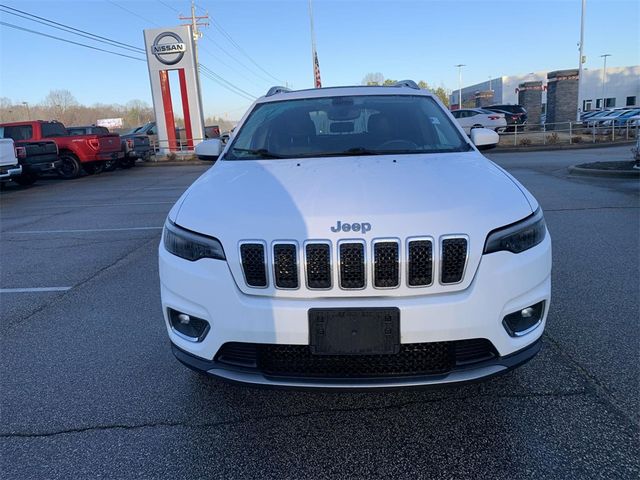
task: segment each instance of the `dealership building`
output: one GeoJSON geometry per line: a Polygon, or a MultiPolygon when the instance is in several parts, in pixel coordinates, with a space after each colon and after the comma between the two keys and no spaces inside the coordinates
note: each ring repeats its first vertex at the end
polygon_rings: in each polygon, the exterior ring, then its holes
{"type": "MultiPolygon", "coordinates": [[[[519,93],[523,85],[540,85],[541,91],[542,113],[546,111],[548,83],[555,80],[557,72],[539,71],[521,75],[503,76],[462,88],[462,95],[463,107],[470,108],[498,104],[519,104],[519,93]]],[[[636,106],[640,104],[640,66],[630,66],[626,67],[607,67],[604,85],[604,104],[605,108],[636,106]]],[[[576,103],[584,111],[602,108],[603,88],[603,69],[585,69],[583,71],[583,79],[580,83],[579,99],[576,103]]],[[[454,109],[458,107],[458,90],[454,90],[450,96],[450,102],[454,109]]],[[[573,77],[577,82],[577,68],[573,77]]],[[[562,72],[572,72],[567,70],[562,72]]]]}

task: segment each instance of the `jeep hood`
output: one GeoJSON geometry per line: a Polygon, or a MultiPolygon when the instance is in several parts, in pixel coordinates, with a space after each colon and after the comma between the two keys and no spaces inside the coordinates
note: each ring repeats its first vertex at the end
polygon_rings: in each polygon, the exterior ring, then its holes
{"type": "Polygon", "coordinates": [[[464,277],[469,283],[479,263],[487,233],[495,228],[515,222],[530,215],[533,210],[521,186],[509,175],[476,151],[461,153],[292,159],[219,161],[192,185],[170,215],[171,219],[184,228],[215,237],[221,241],[236,280],[242,279],[239,263],[238,242],[244,240],[263,240],[268,244],[275,240],[295,240],[301,245],[307,239],[326,239],[335,242],[347,238],[396,238],[404,242],[407,237],[430,236],[437,240],[443,235],[466,234],[470,240],[468,272],[464,277]],[[338,223],[369,223],[372,229],[367,234],[334,232],[330,229],[338,223]]]}

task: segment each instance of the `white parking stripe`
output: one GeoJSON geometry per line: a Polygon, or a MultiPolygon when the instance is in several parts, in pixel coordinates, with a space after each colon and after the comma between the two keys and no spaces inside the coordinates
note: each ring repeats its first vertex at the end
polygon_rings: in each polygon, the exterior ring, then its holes
{"type": "Polygon", "coordinates": [[[45,292],[51,292],[68,291],[73,287],[37,287],[35,288],[3,288],[5,289],[0,288],[0,293],[24,293],[45,292]]]}
{"type": "Polygon", "coordinates": [[[105,232],[130,231],[160,230],[164,227],[130,227],[128,228],[117,228],[95,229],[79,229],[57,230],[48,230],[26,231],[10,231],[2,232],[6,235],[11,234],[40,234],[63,233],[82,233],[105,232]]]}

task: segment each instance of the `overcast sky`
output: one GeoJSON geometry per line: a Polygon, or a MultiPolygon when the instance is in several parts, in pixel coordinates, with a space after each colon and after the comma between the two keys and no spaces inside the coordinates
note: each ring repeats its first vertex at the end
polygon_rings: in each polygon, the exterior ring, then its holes
{"type": "MultiPolygon", "coordinates": [[[[323,86],[358,84],[368,72],[382,72],[386,78],[425,80],[431,85],[457,88],[457,72],[453,65],[464,62],[464,84],[473,84],[495,76],[577,67],[581,0],[412,1],[314,0],[315,26],[323,86]]],[[[214,24],[205,30],[200,50],[200,61],[225,79],[253,95],[262,96],[271,85],[287,82],[296,89],[313,87],[307,0],[274,1],[198,0],[198,14],[209,13],[247,55],[242,54],[214,24]]],[[[95,51],[0,25],[0,96],[32,103],[40,102],[51,89],[68,88],[81,103],[125,103],[133,98],[151,102],[148,73],[144,62],[95,51]]],[[[142,29],[176,25],[178,12],[190,13],[189,1],[134,1],[128,0],[58,1],[0,0],[3,4],[112,39],[143,47],[142,29]]],[[[609,52],[608,66],[636,65],[640,63],[640,0],[587,0],[585,47],[588,68],[601,68],[601,54],[609,52]]],[[[224,115],[237,120],[251,102],[206,78],[202,78],[202,95],[206,114],[224,115]]],[[[135,56],[142,55],[118,49],[1,12],[3,22],[135,56]]]]}

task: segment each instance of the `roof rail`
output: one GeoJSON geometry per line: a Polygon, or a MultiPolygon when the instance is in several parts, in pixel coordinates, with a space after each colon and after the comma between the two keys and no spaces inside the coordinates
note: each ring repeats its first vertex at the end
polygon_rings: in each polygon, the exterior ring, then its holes
{"type": "Polygon", "coordinates": [[[403,80],[401,81],[397,81],[391,86],[396,87],[407,87],[418,90],[420,89],[418,85],[412,80],[403,80]]]}
{"type": "Polygon", "coordinates": [[[265,96],[267,97],[280,93],[284,93],[291,92],[291,89],[288,88],[283,86],[275,86],[270,88],[265,96]]]}

